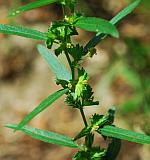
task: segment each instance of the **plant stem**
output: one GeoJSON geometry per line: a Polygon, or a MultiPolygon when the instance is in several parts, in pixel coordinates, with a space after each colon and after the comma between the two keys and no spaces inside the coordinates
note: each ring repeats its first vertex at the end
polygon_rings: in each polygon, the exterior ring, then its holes
{"type": "MultiPolygon", "coordinates": [[[[72,75],[72,80],[75,80],[75,70],[74,66],[73,66],[70,58],[67,51],[67,48],[65,48],[64,52],[65,54],[70,67],[72,75]]],[[[84,112],[82,107],[80,107],[80,111],[85,127],[87,127],[88,126],[84,112]]],[[[67,15],[66,10],[66,6],[64,5],[62,5],[63,13],[64,17],[67,15]]],[[[68,28],[66,25],[65,30],[65,35],[64,42],[67,43],[67,32],[68,28]]]]}
{"type": "Polygon", "coordinates": [[[75,74],[74,67],[72,64],[71,60],[67,51],[67,32],[68,28],[66,25],[65,30],[65,34],[64,41],[66,44],[66,46],[64,51],[69,64],[72,74],[72,80],[76,79],[75,78],[75,74]]]}
{"type": "Polygon", "coordinates": [[[83,110],[84,109],[80,107],[80,111],[82,118],[84,122],[85,127],[87,127],[88,126],[85,115],[83,110]]]}
{"type": "Polygon", "coordinates": [[[62,8],[64,17],[67,15],[66,10],[66,8],[64,4],[63,3],[62,8]]]}
{"type": "Polygon", "coordinates": [[[71,70],[72,76],[72,80],[76,79],[75,78],[75,76],[74,67],[72,65],[72,63],[68,54],[66,50],[65,53],[65,54],[69,65],[71,70]]]}

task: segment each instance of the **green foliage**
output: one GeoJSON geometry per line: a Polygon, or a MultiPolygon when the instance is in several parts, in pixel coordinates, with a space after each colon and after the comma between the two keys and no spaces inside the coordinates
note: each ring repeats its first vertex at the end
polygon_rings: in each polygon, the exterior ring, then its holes
{"type": "Polygon", "coordinates": [[[28,126],[23,126],[25,127],[19,128],[17,125],[13,124],[7,124],[6,127],[17,130],[19,130],[34,138],[45,142],[54,144],[62,146],[64,146],[72,148],[78,148],[77,142],[76,144],[71,138],[70,138],[66,136],[58,134],[53,132],[42,130],[36,128],[32,128],[28,126]]]}
{"type": "Polygon", "coordinates": [[[107,152],[105,158],[107,160],[109,160],[109,157],[111,157],[111,160],[115,160],[117,158],[117,154],[118,155],[121,148],[121,140],[116,138],[112,138],[112,140],[108,147],[107,152]]]}
{"type": "Polygon", "coordinates": [[[28,3],[28,4],[18,8],[11,11],[8,16],[11,17],[15,16],[22,13],[23,12],[31,10],[37,8],[50,4],[56,2],[60,1],[58,0],[37,0],[34,2],[28,3]]]}
{"type": "Polygon", "coordinates": [[[78,32],[77,32],[75,27],[73,26],[74,20],[75,22],[78,17],[78,16],[74,15],[76,16],[72,16],[68,17],[61,21],[56,21],[52,23],[48,29],[47,39],[46,43],[48,48],[51,49],[51,48],[53,44],[53,43],[60,44],[60,45],[55,51],[55,53],[57,56],[65,50],[65,48],[71,47],[70,41],[71,43],[71,41],[70,37],[74,35],[78,35],[78,32]],[[70,46],[67,45],[69,45],[70,43],[70,46]],[[65,42],[67,43],[64,43],[65,42]]]}
{"type": "Polygon", "coordinates": [[[126,16],[132,12],[139,4],[141,1],[142,0],[137,0],[135,1],[131,4],[125,8],[114,17],[110,20],[110,23],[115,24],[116,24],[126,16]]]}
{"type": "Polygon", "coordinates": [[[114,118],[115,110],[116,109],[112,108],[108,110],[108,113],[104,116],[95,114],[91,119],[91,123],[93,128],[95,128],[95,126],[98,126],[100,128],[105,125],[110,124],[112,124],[114,122],[114,118]]]}
{"type": "Polygon", "coordinates": [[[113,25],[109,22],[103,19],[92,17],[83,17],[79,18],[75,25],[76,26],[82,29],[93,32],[99,32],[110,35],[117,38],[119,37],[119,34],[114,25],[113,25]]]}
{"type": "Polygon", "coordinates": [[[94,96],[93,95],[94,91],[93,93],[92,89],[90,85],[86,85],[86,89],[84,90],[83,91],[82,95],[83,93],[83,97],[82,102],[83,106],[88,106],[99,105],[99,101],[94,101],[94,96]]]}
{"type": "Polygon", "coordinates": [[[67,104],[75,108],[81,109],[82,108],[85,106],[89,106],[98,105],[99,103],[99,101],[94,101],[94,97],[93,94],[92,89],[88,83],[88,80],[89,78],[87,74],[83,68],[79,69],[78,70],[78,79],[74,81],[70,81],[68,84],[68,88],[70,89],[70,92],[66,98],[65,101],[67,104]]]}
{"type": "Polygon", "coordinates": [[[69,72],[65,67],[64,65],[60,63],[56,57],[52,54],[50,53],[48,49],[41,45],[38,45],[37,47],[39,52],[44,59],[45,59],[48,64],[50,68],[53,72],[58,80],[64,80],[69,81],[71,78],[71,76],[69,72]]]}
{"type": "MultiPolygon", "coordinates": [[[[125,17],[133,11],[138,5],[141,1],[142,0],[137,0],[135,1],[131,4],[125,8],[121,11],[109,21],[110,23],[114,25],[116,24],[125,17]]],[[[90,48],[95,47],[100,41],[106,37],[106,34],[104,34],[101,32],[100,32],[95,35],[97,36],[95,36],[86,44],[85,49],[84,47],[85,52],[90,48]]]]}
{"type": "MultiPolygon", "coordinates": [[[[95,114],[90,118],[88,123],[83,108],[89,106],[98,105],[100,101],[94,101],[94,97],[92,88],[88,82],[89,78],[88,74],[81,65],[81,61],[88,57],[92,58],[96,51],[95,46],[108,35],[115,37],[119,37],[119,33],[114,25],[124,18],[126,16],[133,11],[133,10],[140,2],[140,0],[136,0],[130,5],[124,9],[109,21],[100,18],[92,17],[85,17],[81,14],[75,12],[76,4],[74,0],[37,0],[10,12],[9,16],[14,16],[20,13],[40,7],[56,2],[62,6],[63,14],[63,19],[61,20],[52,22],[48,28],[48,32],[44,33],[34,30],[22,27],[13,26],[1,24],[0,27],[0,33],[11,34],[39,40],[44,40],[47,46],[47,49],[42,45],[38,45],[37,47],[40,54],[44,59],[56,77],[56,84],[61,85],[63,89],[57,91],[45,99],[22,120],[18,125],[11,124],[5,125],[9,128],[21,131],[36,139],[50,143],[79,149],[73,159],[76,160],[111,160],[115,160],[119,152],[121,145],[121,139],[127,140],[143,144],[150,144],[150,137],[143,134],[121,129],[113,126],[115,115],[115,109],[113,108],[109,109],[105,115],[95,114]],[[49,106],[64,94],[66,94],[65,102],[70,106],[79,110],[80,112],[85,126],[81,130],[74,138],[74,140],[68,137],[55,133],[26,126],[26,124],[49,106]],[[92,32],[97,32],[96,36],[89,41],[85,47],[79,44],[72,43],[72,37],[78,35],[77,27],[92,32]],[[94,137],[96,132],[102,136],[106,142],[109,138],[112,142],[108,144],[108,147],[103,148],[94,145],[94,137]],[[71,72],[71,74],[66,68],[58,59],[59,54],[63,54],[66,56],[71,72]],[[79,146],[75,141],[83,137],[85,138],[85,142],[79,146]],[[54,56],[48,49],[52,48],[56,44],[54,56]]],[[[122,65],[117,71],[112,69],[107,78],[109,84],[111,82],[110,78],[114,77],[116,71],[120,74],[123,74],[125,79],[127,79],[130,85],[134,86],[134,88],[141,89],[141,82],[137,74],[126,65],[122,65]]],[[[150,80],[148,78],[145,83],[148,84],[150,80]]]]}
{"type": "Polygon", "coordinates": [[[129,141],[138,143],[143,144],[150,144],[150,137],[145,135],[141,133],[138,133],[131,131],[119,128],[112,126],[106,125],[108,126],[103,126],[105,127],[99,130],[101,134],[105,136],[112,137],[120,139],[128,140],[129,141]]]}
{"type": "Polygon", "coordinates": [[[60,90],[56,92],[49,96],[44,100],[32,111],[27,115],[25,117],[19,124],[17,127],[18,131],[20,129],[25,125],[32,119],[36,116],[41,112],[44,110],[59,98],[63,95],[68,92],[68,89],[63,89],[61,90],[60,90]]]}
{"type": "Polygon", "coordinates": [[[75,95],[74,99],[76,100],[80,99],[81,96],[83,96],[83,92],[86,90],[87,80],[89,79],[87,73],[84,73],[83,75],[79,77],[78,83],[76,84],[75,91],[75,95]]]}
{"type": "Polygon", "coordinates": [[[77,136],[73,139],[76,140],[82,138],[82,137],[90,135],[92,133],[97,132],[101,134],[99,131],[99,129],[106,125],[110,125],[114,122],[114,118],[115,110],[114,108],[110,109],[109,109],[107,114],[105,115],[94,114],[91,118],[90,121],[90,125],[89,125],[81,130],[78,135],[75,135],[77,136]]]}
{"type": "Polygon", "coordinates": [[[106,150],[105,149],[101,149],[98,147],[94,147],[94,148],[89,149],[91,150],[84,151],[86,150],[80,151],[74,156],[73,160],[90,160],[88,159],[93,160],[103,160],[104,156],[105,158],[106,150]]]}
{"type": "MultiPolygon", "coordinates": [[[[149,0],[142,0],[140,6],[139,7],[141,11],[148,12],[150,11],[150,5],[149,0]]],[[[132,3],[133,0],[125,0],[129,3],[132,3]]]]}
{"type": "Polygon", "coordinates": [[[73,46],[67,49],[68,53],[72,56],[74,60],[73,64],[76,66],[77,66],[77,64],[81,61],[83,56],[84,56],[83,53],[84,53],[83,48],[83,46],[81,46],[78,44],[75,46],[73,46]]]}
{"type": "Polygon", "coordinates": [[[20,26],[14,26],[10,25],[0,24],[0,33],[2,33],[7,34],[20,36],[33,39],[39,40],[43,40],[45,41],[47,36],[45,35],[47,34],[39,31],[24,27],[20,26]]]}

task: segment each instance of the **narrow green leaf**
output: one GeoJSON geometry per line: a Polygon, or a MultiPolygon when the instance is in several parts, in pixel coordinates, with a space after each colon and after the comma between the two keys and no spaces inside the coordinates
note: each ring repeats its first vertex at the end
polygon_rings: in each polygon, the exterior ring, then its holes
{"type": "Polygon", "coordinates": [[[68,92],[68,89],[64,89],[60,90],[56,92],[49,96],[44,100],[32,111],[27,115],[25,117],[19,124],[18,126],[18,130],[20,129],[25,125],[32,119],[36,116],[41,112],[47,108],[49,106],[55,101],[63,95],[68,92]]]}
{"type": "MultiPolygon", "coordinates": [[[[36,128],[32,128],[28,126],[25,126],[20,129],[19,130],[34,138],[45,142],[54,144],[62,146],[64,146],[72,148],[78,148],[78,144],[76,143],[69,137],[62,135],[52,132],[44,130],[41,130],[36,128]]],[[[14,124],[7,124],[6,127],[13,129],[18,130],[18,126],[14,124]]]]}
{"type": "Polygon", "coordinates": [[[111,156],[111,160],[116,160],[117,157],[121,148],[121,140],[116,138],[112,138],[112,142],[109,144],[106,155],[106,160],[109,160],[111,156]]]}
{"type": "Polygon", "coordinates": [[[24,27],[20,26],[14,26],[10,25],[0,24],[0,33],[8,34],[12,35],[16,35],[28,38],[30,38],[38,40],[46,40],[47,38],[46,33],[41,32],[39,31],[24,27]]]}
{"type": "Polygon", "coordinates": [[[138,143],[143,144],[150,144],[150,136],[144,135],[146,134],[138,133],[131,131],[119,128],[112,126],[108,126],[110,125],[106,126],[105,127],[100,129],[101,134],[105,136],[112,137],[120,139],[127,140],[129,141],[138,143]]]}
{"type": "Polygon", "coordinates": [[[31,10],[37,8],[50,4],[56,2],[60,0],[37,0],[37,1],[29,3],[26,5],[20,7],[11,11],[8,16],[8,17],[12,17],[17,15],[23,12],[31,10]]]}
{"type": "Polygon", "coordinates": [[[113,25],[108,21],[100,18],[92,17],[83,17],[81,18],[76,22],[75,26],[76,26],[82,29],[93,32],[99,32],[104,33],[110,35],[114,37],[119,37],[119,34],[117,30],[114,25],[113,25]]]}
{"type": "Polygon", "coordinates": [[[45,59],[48,64],[50,68],[54,73],[57,79],[69,81],[71,79],[71,75],[67,69],[66,69],[64,65],[59,62],[57,57],[49,52],[49,50],[45,47],[41,45],[38,45],[37,47],[39,52],[44,59],[45,59]]]}
{"type": "MultiPolygon", "coordinates": [[[[112,18],[109,22],[114,25],[116,24],[126,16],[132,12],[139,4],[141,1],[142,0],[137,0],[135,1],[131,4],[118,13],[115,17],[112,18]]],[[[93,37],[86,45],[84,49],[85,53],[89,48],[95,47],[100,41],[106,37],[106,34],[102,33],[104,32],[100,32],[96,34],[97,35],[93,37]]]]}
{"type": "Polygon", "coordinates": [[[142,0],[137,0],[135,1],[121,11],[114,17],[110,20],[110,23],[115,24],[116,24],[126,16],[132,12],[139,4],[141,1],[142,0]]]}
{"type": "Polygon", "coordinates": [[[88,49],[93,48],[103,39],[107,36],[103,33],[99,34],[100,33],[97,34],[88,42],[84,48],[84,50],[85,54],[88,50],[88,49]]]}

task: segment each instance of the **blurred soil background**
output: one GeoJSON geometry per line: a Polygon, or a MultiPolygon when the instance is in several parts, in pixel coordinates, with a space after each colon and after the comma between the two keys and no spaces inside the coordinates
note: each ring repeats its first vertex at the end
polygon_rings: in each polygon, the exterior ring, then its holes
{"type": "MultiPolygon", "coordinates": [[[[97,54],[92,59],[87,58],[83,64],[91,77],[90,82],[94,89],[95,95],[95,99],[100,100],[100,106],[85,109],[87,116],[91,116],[95,112],[103,114],[112,106],[116,106],[117,110],[115,124],[121,127],[150,135],[150,45],[150,0],[143,0],[140,6],[131,14],[121,22],[118,26],[120,33],[120,39],[108,38],[101,42],[97,47],[97,54]]],[[[39,55],[36,49],[36,44],[43,43],[15,36],[9,36],[0,34],[0,160],[71,160],[71,156],[76,152],[74,150],[44,143],[33,139],[19,132],[14,133],[3,126],[7,123],[17,123],[46,97],[60,87],[54,84],[54,77],[45,62],[39,55]]],[[[67,107],[63,101],[64,96],[36,118],[33,119],[30,123],[31,126],[56,132],[73,137],[83,126],[82,120],[77,110],[67,107]]],[[[15,18],[11,19],[6,18],[9,10],[14,7],[28,3],[31,0],[0,0],[0,23],[9,24],[19,24],[37,29],[46,32],[47,28],[51,21],[61,18],[61,7],[55,4],[27,12],[15,18]]],[[[82,0],[80,5],[78,5],[78,10],[89,16],[93,16],[105,18],[109,20],[119,11],[132,1],[130,0],[82,0]]],[[[146,145],[141,145],[125,141],[123,141],[122,148],[118,160],[150,160],[150,146],[146,145]]],[[[84,32],[79,29],[80,37],[74,39],[75,42],[84,44],[95,34],[84,32]]],[[[59,57],[63,63],[67,62],[63,56],[59,57]]],[[[96,143],[103,143],[102,139],[98,137],[96,143]]]]}

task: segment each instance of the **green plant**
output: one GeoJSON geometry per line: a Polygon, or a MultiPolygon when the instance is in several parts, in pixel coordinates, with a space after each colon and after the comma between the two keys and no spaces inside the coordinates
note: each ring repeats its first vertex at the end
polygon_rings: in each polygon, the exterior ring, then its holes
{"type": "Polygon", "coordinates": [[[121,146],[121,139],[143,144],[150,144],[150,137],[143,134],[130,131],[118,128],[113,124],[115,115],[115,109],[111,107],[105,115],[94,114],[88,122],[84,113],[84,108],[87,106],[99,105],[99,101],[94,101],[92,87],[88,84],[89,76],[85,70],[81,65],[81,61],[88,57],[92,58],[96,51],[95,46],[102,40],[108,36],[112,36],[118,39],[119,34],[115,26],[118,22],[131,12],[141,1],[137,0],[124,9],[109,21],[100,18],[90,17],[85,17],[79,13],[76,12],[75,8],[76,0],[39,0],[11,11],[8,17],[12,17],[23,12],[39,7],[51,4],[52,3],[58,3],[62,6],[63,14],[63,19],[52,23],[48,29],[48,32],[44,33],[32,29],[19,26],[16,26],[0,24],[0,31],[1,33],[17,35],[38,40],[42,40],[46,42],[47,48],[42,45],[38,45],[37,48],[41,55],[46,61],[56,77],[56,84],[62,86],[62,89],[49,96],[44,100],[17,125],[13,124],[7,124],[6,127],[21,131],[31,136],[36,139],[46,142],[78,149],[78,152],[74,155],[73,159],[76,160],[112,160],[116,159],[121,146]],[[31,120],[48,107],[60,97],[65,94],[66,95],[65,102],[70,106],[80,111],[85,126],[73,139],[59,134],[30,127],[25,125],[31,120]],[[71,37],[77,35],[78,35],[77,27],[90,32],[96,32],[96,34],[84,47],[79,44],[73,44],[71,37]],[[96,132],[107,141],[110,139],[112,143],[109,143],[107,148],[102,148],[99,146],[94,146],[94,136],[96,132]],[[65,66],[59,62],[57,58],[61,54],[65,54],[66,57],[69,64],[71,73],[67,70],[65,66]],[[55,50],[55,55],[50,53],[48,49],[52,48],[53,44],[57,44],[57,48],[55,50]],[[85,137],[84,144],[78,144],[78,139],[85,137]]]}

